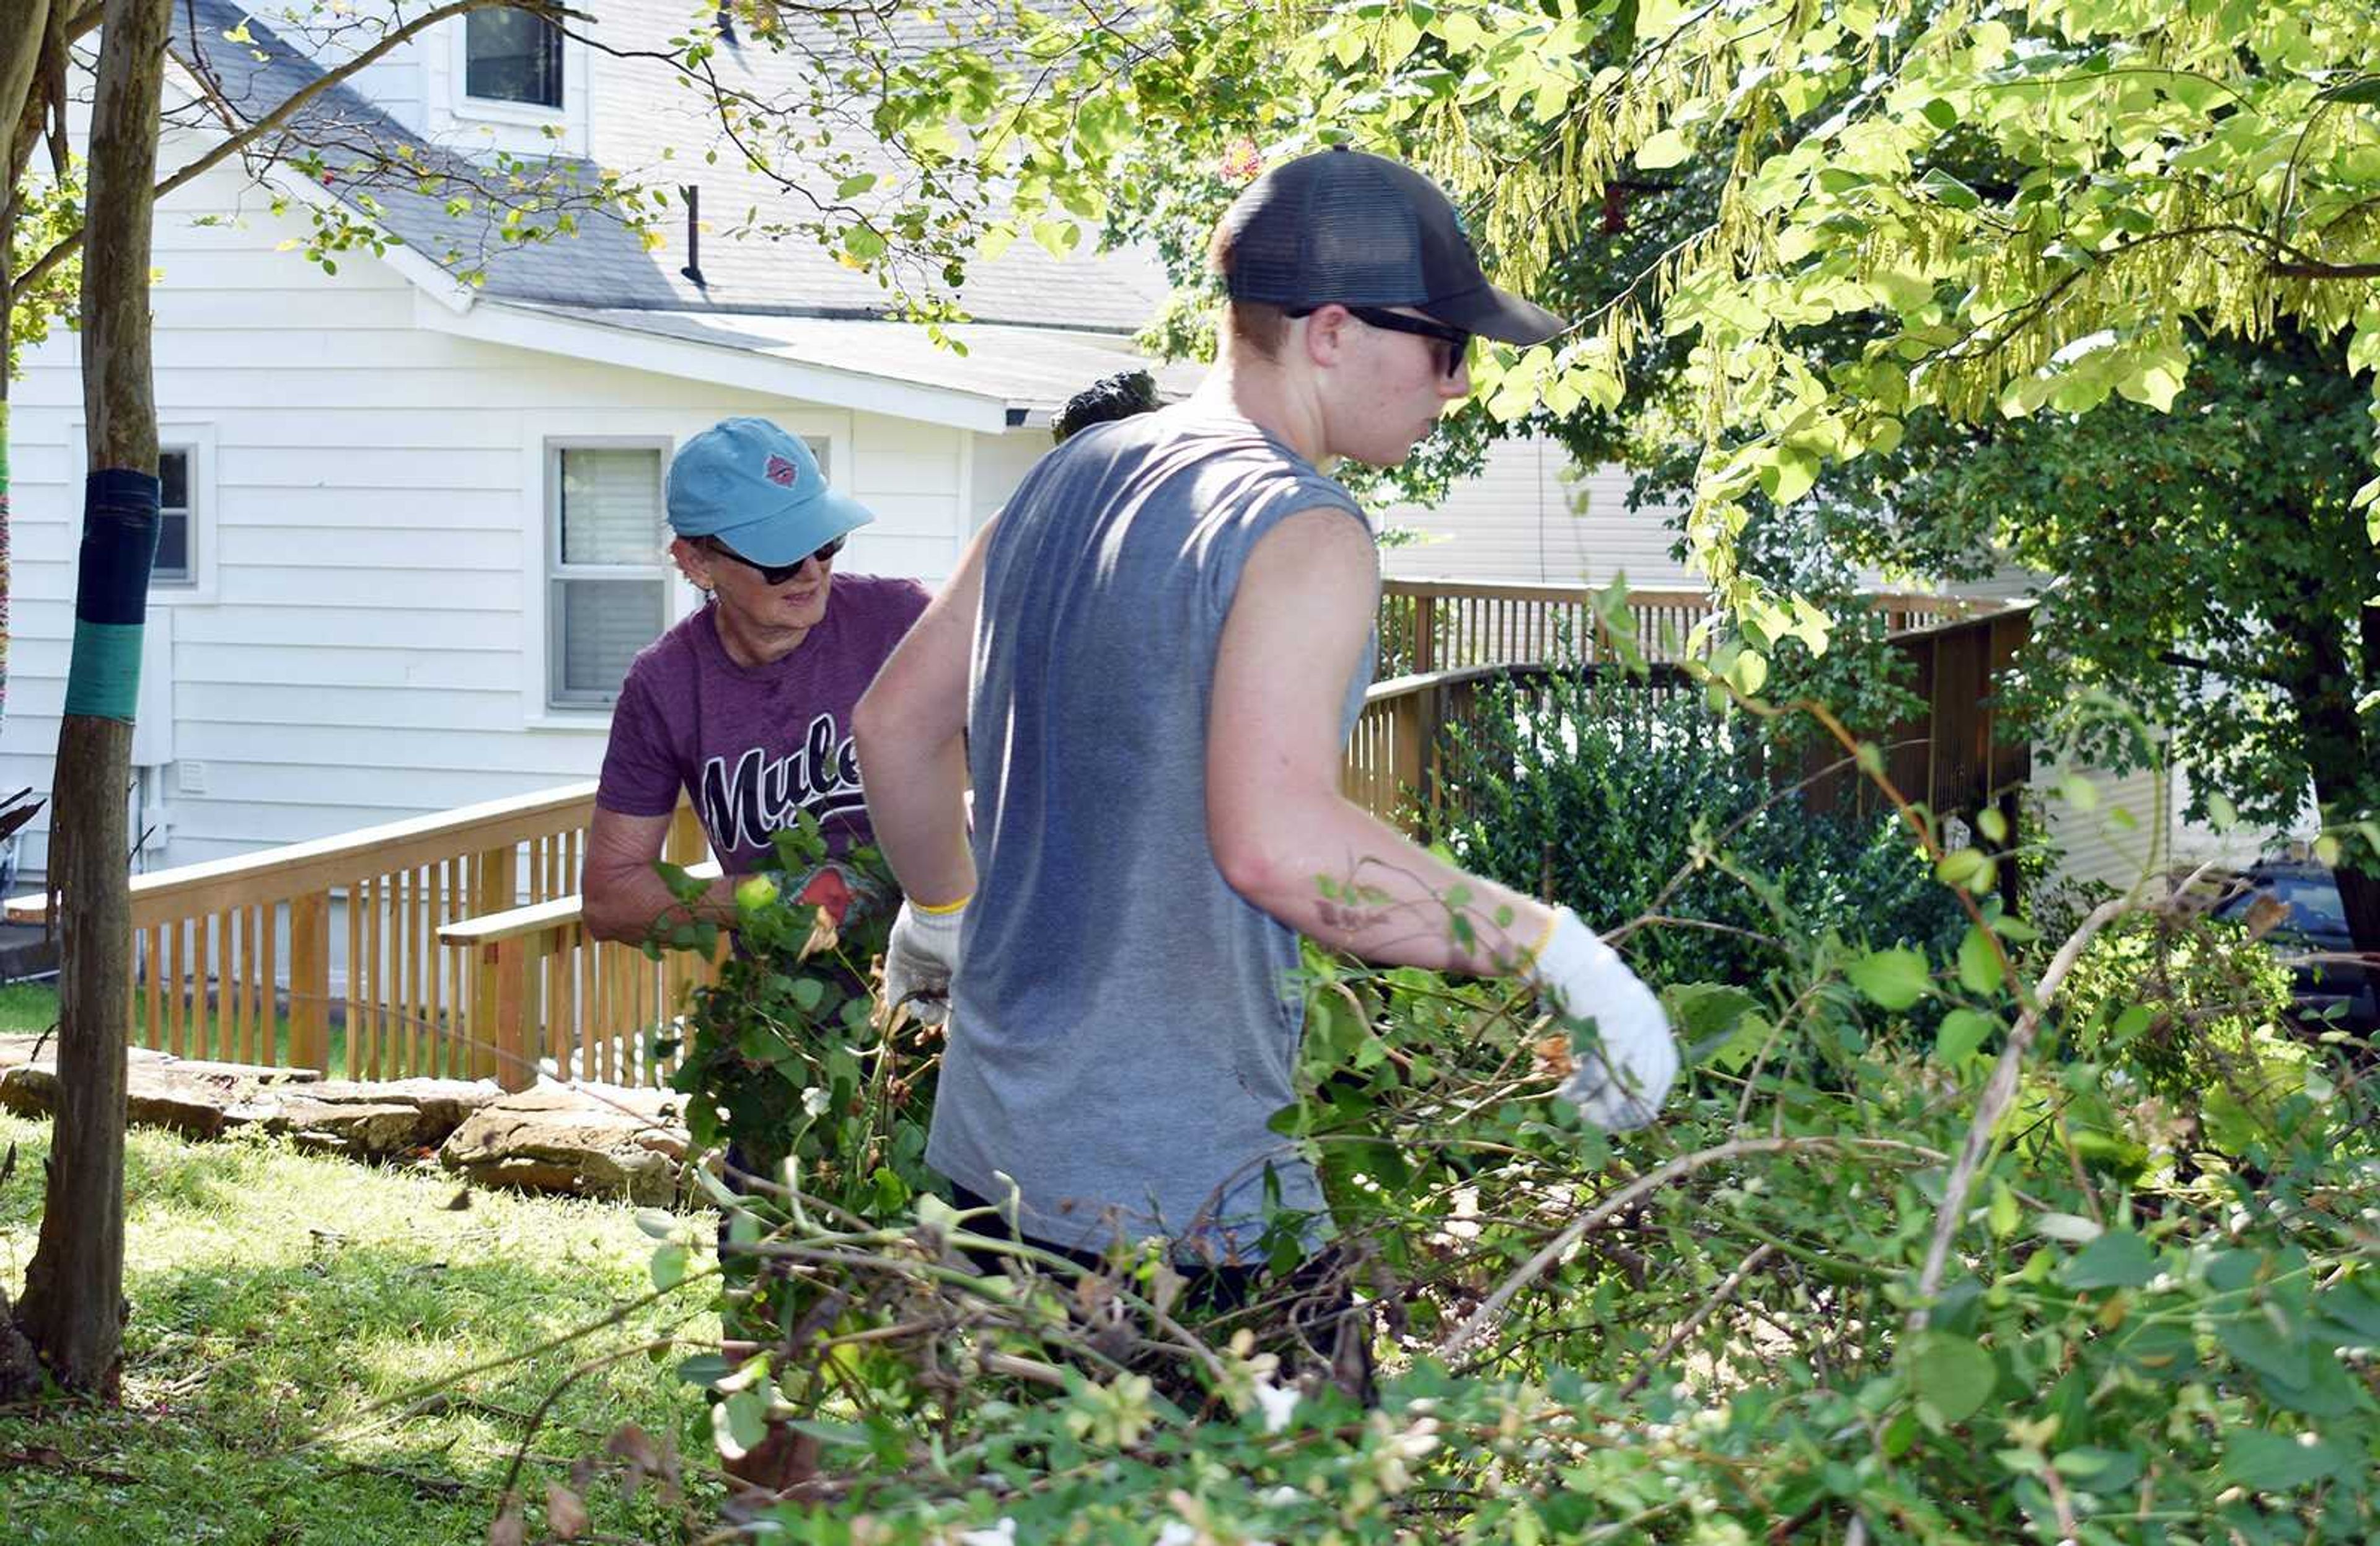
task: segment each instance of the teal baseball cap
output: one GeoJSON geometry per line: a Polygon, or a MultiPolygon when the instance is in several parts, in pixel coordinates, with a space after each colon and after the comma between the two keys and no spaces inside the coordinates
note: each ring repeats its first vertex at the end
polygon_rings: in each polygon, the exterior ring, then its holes
{"type": "Polygon", "coordinates": [[[769,567],[794,564],[875,518],[862,504],[829,486],[807,444],[772,422],[758,417],[736,417],[723,420],[688,440],[671,461],[666,481],[666,509],[671,527],[680,537],[713,537],[740,556],[769,567]]]}

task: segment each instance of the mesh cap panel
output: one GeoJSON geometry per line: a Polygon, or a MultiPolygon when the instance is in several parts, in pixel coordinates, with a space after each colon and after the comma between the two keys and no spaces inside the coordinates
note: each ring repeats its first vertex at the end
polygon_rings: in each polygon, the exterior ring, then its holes
{"type": "Polygon", "coordinates": [[[1536,342],[1560,330],[1560,319],[1489,286],[1451,201],[1430,178],[1387,158],[1341,148],[1312,153],[1271,168],[1245,192],[1223,218],[1232,250],[1226,288],[1233,298],[1297,310],[1330,304],[1432,308],[1440,301],[1457,301],[1463,316],[1443,319],[1511,342],[1536,342]]]}

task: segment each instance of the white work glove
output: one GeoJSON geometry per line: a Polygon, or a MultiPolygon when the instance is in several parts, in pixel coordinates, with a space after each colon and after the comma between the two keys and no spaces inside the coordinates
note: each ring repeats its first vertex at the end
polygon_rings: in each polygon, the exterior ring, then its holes
{"type": "Polygon", "coordinates": [[[1558,1092],[1587,1120],[1611,1131],[1632,1129],[1652,1122],[1680,1067],[1680,1058],[1670,1021],[1658,997],[1609,946],[1566,907],[1560,909],[1547,940],[1535,953],[1527,973],[1549,1005],[1570,1018],[1594,1021],[1600,1043],[1582,1049],[1573,1071],[1558,1092]]]}
{"type": "Polygon", "coordinates": [[[957,967],[965,907],[964,902],[946,911],[925,911],[904,900],[889,934],[884,970],[884,991],[888,1006],[896,1009],[906,1004],[914,1016],[924,1025],[940,1025],[946,1019],[951,981],[957,967]]]}

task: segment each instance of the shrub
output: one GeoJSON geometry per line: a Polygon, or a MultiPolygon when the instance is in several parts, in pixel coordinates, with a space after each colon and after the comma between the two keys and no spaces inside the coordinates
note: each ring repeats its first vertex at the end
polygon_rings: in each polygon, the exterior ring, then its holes
{"type": "Polygon", "coordinates": [[[1797,795],[1780,795],[1765,770],[1770,755],[1752,720],[1712,713],[1696,696],[1668,694],[1582,675],[1552,677],[1545,688],[1503,684],[1486,692],[1471,723],[1451,734],[1438,835],[1463,866],[1572,908],[1600,931],[1646,914],[1689,922],[1655,922],[1629,940],[1631,961],[1649,980],[1755,983],[1785,963],[1791,947],[1780,935],[1817,919],[1852,942],[1940,949],[1955,939],[1963,917],[1894,817],[1813,814],[1797,795]]]}
{"type": "Polygon", "coordinates": [[[2239,924],[2188,913],[2129,916],[2095,935],[2067,980],[2060,1007],[2064,1030],[2074,1050],[2135,1074],[2148,1093],[2169,1105],[2178,1119],[2197,1124],[2208,1147],[2232,1157],[2268,1137],[2280,1099],[2302,1086],[2309,1053],[2286,1029],[2291,985],[2287,967],[2239,924]]]}

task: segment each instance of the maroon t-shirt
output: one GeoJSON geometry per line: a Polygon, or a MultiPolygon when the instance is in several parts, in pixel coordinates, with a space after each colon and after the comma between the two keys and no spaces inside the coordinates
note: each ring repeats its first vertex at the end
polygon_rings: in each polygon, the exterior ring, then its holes
{"type": "Polygon", "coordinates": [[[616,706],[596,800],[605,810],[629,816],[668,815],[686,790],[727,873],[757,870],[769,850],[769,834],[792,825],[805,810],[817,817],[834,853],[872,841],[850,728],[853,707],[926,604],[929,593],[916,580],[840,574],[832,576],[826,615],[789,656],[749,669],[730,659],[708,605],[680,621],[634,659],[616,706]]]}

